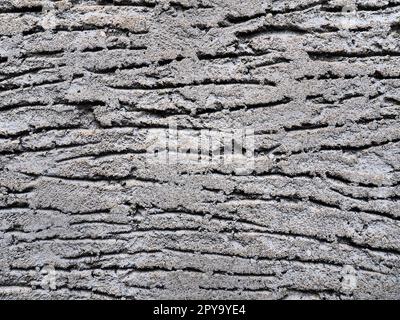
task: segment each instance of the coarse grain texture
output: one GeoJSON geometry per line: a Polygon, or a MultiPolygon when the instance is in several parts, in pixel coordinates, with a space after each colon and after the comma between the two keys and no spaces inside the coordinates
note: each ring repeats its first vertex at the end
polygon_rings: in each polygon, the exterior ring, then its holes
{"type": "Polygon", "coordinates": [[[0,0],[0,299],[400,299],[400,0],[391,0],[77,0],[0,0]],[[209,164],[205,167],[155,164],[146,160],[146,152],[153,136],[167,130],[171,122],[187,130],[251,127],[255,130],[255,162],[253,172],[238,175],[233,168],[209,164]]]}

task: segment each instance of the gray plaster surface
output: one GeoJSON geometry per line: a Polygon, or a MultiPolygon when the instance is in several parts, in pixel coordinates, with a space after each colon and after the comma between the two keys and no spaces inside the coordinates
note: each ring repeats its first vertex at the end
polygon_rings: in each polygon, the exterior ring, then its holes
{"type": "Polygon", "coordinates": [[[0,299],[396,299],[400,298],[400,0],[341,1],[337,0],[53,0],[0,0],[0,299]],[[254,162],[250,171],[216,163],[166,163],[149,161],[147,149],[173,124],[186,131],[190,144],[203,129],[250,128],[254,131],[254,162]]]}

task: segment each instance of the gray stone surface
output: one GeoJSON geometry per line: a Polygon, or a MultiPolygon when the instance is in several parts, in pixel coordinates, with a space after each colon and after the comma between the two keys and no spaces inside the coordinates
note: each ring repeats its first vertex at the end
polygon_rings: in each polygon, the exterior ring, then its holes
{"type": "Polygon", "coordinates": [[[400,299],[400,0],[341,1],[337,0],[53,0],[0,0],[0,299],[120,299],[298,299],[400,299]],[[255,170],[239,174],[229,166],[165,165],[146,161],[146,152],[155,134],[166,131],[172,121],[182,128],[193,130],[250,127],[255,129],[255,170]]]}

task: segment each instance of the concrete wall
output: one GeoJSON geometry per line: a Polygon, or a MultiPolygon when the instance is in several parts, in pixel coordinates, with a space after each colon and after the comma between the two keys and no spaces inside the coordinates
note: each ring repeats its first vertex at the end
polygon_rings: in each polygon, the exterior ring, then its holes
{"type": "Polygon", "coordinates": [[[0,299],[86,298],[169,299],[400,299],[400,31],[400,0],[341,1],[337,0],[87,0],[0,0],[0,299]],[[246,153],[232,156],[235,161],[211,161],[222,145],[203,147],[183,161],[170,161],[184,146],[193,148],[215,134],[230,135],[225,129],[244,129],[249,130],[251,139],[239,147],[246,153]],[[176,150],[171,143],[171,125],[176,125],[181,139],[176,150]],[[148,152],[156,145],[158,153],[148,152]]]}

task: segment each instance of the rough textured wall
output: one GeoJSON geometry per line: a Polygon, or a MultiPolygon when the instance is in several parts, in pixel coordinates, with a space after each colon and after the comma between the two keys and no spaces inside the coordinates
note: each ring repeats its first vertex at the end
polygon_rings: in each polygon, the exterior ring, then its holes
{"type": "Polygon", "coordinates": [[[400,33],[400,0],[339,1],[335,0],[68,0],[52,1],[28,0],[0,0],[0,298],[136,298],[204,298],[282,299],[301,298],[348,299],[400,298],[400,33]],[[149,161],[147,151],[155,137],[167,131],[171,121],[192,138],[203,129],[252,128],[255,134],[254,167],[246,171],[218,163],[168,164],[149,161]]]}

